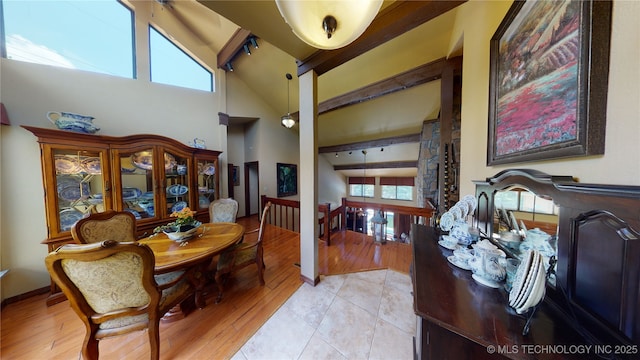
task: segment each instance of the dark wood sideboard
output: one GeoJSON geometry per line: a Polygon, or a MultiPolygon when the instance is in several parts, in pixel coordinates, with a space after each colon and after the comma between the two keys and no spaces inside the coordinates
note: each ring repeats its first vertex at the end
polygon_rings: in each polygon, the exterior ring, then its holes
{"type": "Polygon", "coordinates": [[[478,204],[473,223],[488,234],[493,234],[494,194],[498,191],[519,187],[553,199],[558,208],[556,285],[547,284],[547,295],[534,315],[528,335],[521,335],[526,319],[513,311],[508,305],[508,294],[505,290],[488,288],[478,284],[471,278],[471,272],[457,268],[446,260],[452,252],[437,245],[438,230],[421,225],[412,225],[414,306],[417,317],[415,344],[415,358],[420,359],[634,359],[640,359],[640,202],[640,186],[581,184],[569,176],[551,176],[534,170],[513,169],[504,171],[482,181],[475,181],[478,204]]]}
{"type": "Polygon", "coordinates": [[[572,358],[564,355],[537,357],[541,349],[530,349],[526,346],[535,345],[581,344],[585,343],[578,334],[565,324],[555,321],[549,309],[542,306],[536,314],[528,336],[521,336],[526,319],[516,313],[508,306],[508,294],[505,290],[489,288],[479,284],[472,279],[470,271],[459,269],[446,260],[453,252],[438,245],[437,240],[439,235],[434,228],[414,224],[411,231],[414,263],[413,272],[414,298],[414,308],[417,315],[417,325],[415,343],[416,359],[458,360],[469,359],[558,359],[572,358]]]}

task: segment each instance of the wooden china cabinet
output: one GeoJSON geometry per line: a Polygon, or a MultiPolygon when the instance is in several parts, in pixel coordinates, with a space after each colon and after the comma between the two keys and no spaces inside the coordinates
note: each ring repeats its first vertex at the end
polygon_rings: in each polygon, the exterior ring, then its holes
{"type": "MultiPolygon", "coordinates": [[[[47,226],[47,237],[43,242],[51,252],[61,245],[73,242],[70,231],[76,221],[90,214],[109,210],[128,211],[134,214],[137,220],[138,236],[150,235],[155,227],[171,221],[170,214],[185,207],[197,211],[196,218],[207,223],[209,203],[219,197],[218,159],[220,151],[193,148],[167,137],[145,134],[116,137],[78,133],[26,126],[22,127],[35,135],[40,146],[47,226]]],[[[62,293],[52,281],[51,295],[47,300],[48,305],[64,300],[62,293]]]]}

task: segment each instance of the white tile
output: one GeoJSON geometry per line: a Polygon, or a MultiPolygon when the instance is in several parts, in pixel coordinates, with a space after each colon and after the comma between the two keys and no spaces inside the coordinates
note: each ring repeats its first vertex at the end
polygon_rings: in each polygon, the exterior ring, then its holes
{"type": "Polygon", "coordinates": [[[413,286],[409,275],[398,272],[391,270],[387,270],[387,276],[385,282],[385,286],[395,288],[399,290],[405,291],[410,294],[413,290],[413,286]]]}
{"type": "Polygon", "coordinates": [[[376,320],[376,317],[359,307],[338,297],[333,302],[323,320],[317,329],[317,333],[322,337],[322,339],[330,344],[343,354],[347,359],[367,359],[369,354],[372,339],[376,320]]]}
{"type": "Polygon", "coordinates": [[[387,276],[387,270],[373,270],[369,271],[365,271],[348,274],[348,278],[356,278],[364,280],[377,285],[383,285],[387,276]]]}
{"type": "Polygon", "coordinates": [[[314,334],[301,355],[299,360],[348,360],[340,352],[321,338],[318,334],[314,334]]]}
{"type": "Polygon", "coordinates": [[[246,356],[242,353],[242,349],[235,353],[233,357],[232,356],[230,360],[248,360],[246,356]]]}
{"type": "Polygon", "coordinates": [[[384,281],[380,282],[372,282],[360,276],[353,276],[356,274],[350,274],[345,281],[337,295],[339,297],[359,306],[373,315],[377,316],[381,298],[384,281]]]}
{"type": "Polygon", "coordinates": [[[383,290],[381,302],[378,315],[379,318],[391,323],[403,331],[410,333],[415,330],[415,320],[416,316],[414,312],[412,295],[404,290],[399,290],[394,287],[389,287],[385,286],[383,290]]]}
{"type": "Polygon", "coordinates": [[[412,334],[404,332],[393,325],[384,321],[385,320],[378,319],[376,325],[375,332],[372,344],[369,359],[371,360],[408,359],[413,359],[413,339],[412,334]]]}
{"type": "Polygon", "coordinates": [[[248,360],[289,359],[297,359],[302,352],[314,332],[314,328],[305,323],[304,321],[286,308],[282,307],[256,332],[257,333],[242,346],[241,350],[248,360]]]}
{"type": "Polygon", "coordinates": [[[347,274],[339,274],[341,275],[321,276],[320,279],[320,283],[315,287],[320,288],[335,294],[338,292],[340,288],[343,284],[347,277],[347,274]]]}
{"type": "Polygon", "coordinates": [[[305,283],[290,297],[284,305],[286,307],[294,314],[305,321],[309,325],[315,329],[320,323],[330,305],[335,297],[335,294],[325,290],[317,286],[315,287],[306,283],[305,283]]]}

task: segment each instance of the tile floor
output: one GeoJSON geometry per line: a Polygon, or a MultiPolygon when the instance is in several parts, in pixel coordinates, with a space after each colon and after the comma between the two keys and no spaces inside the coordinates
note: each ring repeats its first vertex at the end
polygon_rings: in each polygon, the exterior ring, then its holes
{"type": "Polygon", "coordinates": [[[413,343],[412,338],[415,331],[415,315],[413,309],[412,285],[409,276],[392,270],[376,270],[349,274],[321,277],[321,282],[315,287],[304,283],[287,301],[242,347],[231,360],[306,359],[349,359],[413,359],[413,343]]]}

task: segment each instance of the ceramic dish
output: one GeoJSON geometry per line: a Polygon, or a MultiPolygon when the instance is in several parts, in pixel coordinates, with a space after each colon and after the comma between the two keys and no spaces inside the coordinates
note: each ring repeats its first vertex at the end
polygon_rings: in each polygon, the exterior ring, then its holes
{"type": "Polygon", "coordinates": [[[534,251],[534,257],[521,290],[513,303],[512,307],[517,308],[523,305],[527,298],[531,292],[535,283],[535,279],[538,273],[539,268],[541,260],[540,254],[534,251]]]}
{"type": "Polygon", "coordinates": [[[451,245],[442,240],[439,240],[438,243],[441,246],[449,250],[454,250],[458,248],[458,247],[457,243],[453,245],[451,245]]]}
{"type": "Polygon", "coordinates": [[[142,218],[139,212],[135,210],[130,208],[127,208],[123,210],[132,213],[135,217],[136,219],[140,219],[142,218]]]}
{"type": "Polygon", "coordinates": [[[70,230],[75,223],[83,217],[83,213],[73,208],[68,208],[63,210],[59,214],[61,230],[66,231],[70,230]]]}
{"type": "Polygon", "coordinates": [[[129,201],[134,200],[140,197],[142,194],[141,190],[137,188],[133,187],[123,187],[122,190],[122,196],[124,201],[129,201]]]}
{"type": "Polygon", "coordinates": [[[465,195],[462,200],[466,202],[469,208],[468,214],[472,214],[474,213],[477,206],[477,200],[474,196],[470,195],[465,195]]]}
{"type": "MultiPolygon", "coordinates": [[[[131,161],[133,165],[141,169],[146,170],[151,170],[153,167],[153,151],[141,151],[131,155],[131,161]]],[[[164,154],[165,165],[165,169],[169,170],[176,166],[177,163],[174,157],[168,153],[164,154]]]]}
{"type": "Polygon", "coordinates": [[[174,212],[178,212],[187,207],[188,206],[186,202],[184,201],[178,201],[180,202],[176,202],[172,207],[171,210],[172,214],[174,212]]]}
{"type": "Polygon", "coordinates": [[[66,201],[75,201],[79,199],[84,197],[88,197],[90,193],[89,186],[87,183],[82,183],[78,182],[74,184],[70,184],[61,189],[58,193],[60,198],[66,201]]]}
{"type": "Polygon", "coordinates": [[[544,270],[544,264],[540,261],[539,267],[533,287],[530,294],[522,305],[516,309],[517,313],[521,314],[525,312],[530,308],[537,305],[542,299],[546,291],[546,274],[544,270]]]}
{"type": "Polygon", "coordinates": [[[100,158],[96,157],[90,157],[83,160],[82,159],[81,165],[83,169],[87,174],[96,175],[101,174],[101,163],[100,158]]]}
{"type": "Polygon", "coordinates": [[[77,157],[73,156],[59,155],[55,155],[55,166],[57,174],[75,174],[80,173],[82,169],[79,164],[77,157]]]}
{"type": "Polygon", "coordinates": [[[199,226],[191,229],[187,231],[182,232],[178,232],[162,231],[172,240],[181,242],[189,239],[195,235],[199,226]]]}
{"type": "Polygon", "coordinates": [[[499,288],[500,286],[501,285],[496,282],[483,278],[483,277],[476,274],[472,274],[472,278],[477,282],[482,285],[493,288],[499,288]]]}
{"type": "Polygon", "coordinates": [[[138,152],[131,155],[131,161],[133,165],[144,170],[151,170],[153,166],[153,151],[141,151],[143,152],[138,152]]]}
{"type": "Polygon", "coordinates": [[[207,163],[203,165],[199,172],[202,174],[207,175],[214,175],[215,173],[215,167],[213,163],[207,163]]]}
{"type": "Polygon", "coordinates": [[[450,231],[454,224],[455,220],[453,214],[449,212],[444,212],[440,218],[439,224],[440,228],[444,231],[450,231]]]}
{"type": "Polygon", "coordinates": [[[509,294],[509,301],[510,305],[514,303],[518,294],[522,289],[525,280],[530,266],[533,259],[533,252],[529,250],[523,257],[523,261],[517,270],[514,279],[511,290],[509,294]]]}
{"type": "Polygon", "coordinates": [[[464,270],[471,270],[467,263],[466,263],[455,256],[451,255],[453,256],[448,256],[447,259],[449,262],[455,266],[464,270]]]}
{"type": "Polygon", "coordinates": [[[179,184],[175,184],[168,187],[166,191],[169,195],[176,196],[181,196],[187,193],[188,191],[188,187],[184,185],[179,184]]]}
{"type": "Polygon", "coordinates": [[[451,208],[450,208],[448,212],[452,214],[455,221],[463,218],[462,212],[460,207],[454,206],[451,208]]]}

